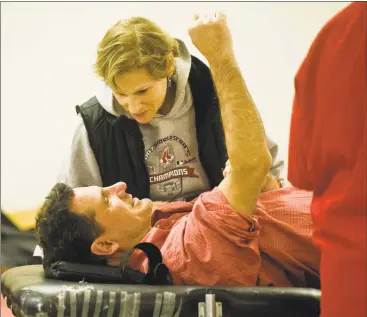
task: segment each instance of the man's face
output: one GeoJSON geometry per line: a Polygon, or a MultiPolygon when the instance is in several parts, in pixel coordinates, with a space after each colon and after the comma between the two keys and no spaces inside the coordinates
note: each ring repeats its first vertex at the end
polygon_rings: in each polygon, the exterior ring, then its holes
{"type": "Polygon", "coordinates": [[[164,102],[167,90],[167,78],[159,79],[158,80],[154,78],[148,73],[146,69],[143,68],[137,69],[125,74],[115,76],[115,83],[118,88],[118,90],[113,93],[116,100],[125,110],[129,112],[136,121],[143,124],[149,123],[154,117],[164,102]]]}
{"type": "Polygon", "coordinates": [[[74,195],[71,200],[69,208],[73,212],[81,214],[86,214],[94,211],[96,223],[100,225],[104,231],[101,237],[106,241],[114,242],[119,246],[120,250],[128,250],[140,241],[149,230],[151,225],[151,218],[153,203],[148,199],[139,200],[126,193],[126,183],[119,182],[112,186],[103,188],[95,186],[85,187],[81,187],[73,189],[74,195]]]}

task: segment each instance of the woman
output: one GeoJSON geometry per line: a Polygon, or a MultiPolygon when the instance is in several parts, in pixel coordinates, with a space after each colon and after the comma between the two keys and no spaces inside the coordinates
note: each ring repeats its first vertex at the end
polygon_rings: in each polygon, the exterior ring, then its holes
{"type": "MultiPolygon", "coordinates": [[[[91,99],[76,109],[80,118],[73,140],[72,145],[59,180],[73,187],[96,185],[104,187],[122,181],[128,184],[130,194],[134,197],[149,197],[153,200],[167,201],[189,199],[218,185],[223,178],[222,170],[227,160],[227,156],[217,97],[208,67],[195,57],[190,55],[184,43],[169,36],[150,20],[139,17],[133,17],[119,22],[109,29],[99,45],[95,67],[96,72],[103,80],[102,89],[91,99]]],[[[273,165],[272,174],[278,177],[284,162],[279,162],[273,165]]],[[[277,145],[269,139],[269,146],[274,162],[277,152],[277,145]]]]}

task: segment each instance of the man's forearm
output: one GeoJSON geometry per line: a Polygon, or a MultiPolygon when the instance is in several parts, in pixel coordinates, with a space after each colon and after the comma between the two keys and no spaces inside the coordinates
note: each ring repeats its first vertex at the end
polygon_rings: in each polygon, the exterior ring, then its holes
{"type": "Polygon", "coordinates": [[[242,215],[251,216],[255,204],[271,165],[272,161],[260,116],[247,89],[234,55],[231,35],[224,14],[217,12],[211,15],[196,16],[193,27],[188,30],[193,43],[208,60],[219,99],[228,155],[233,170],[218,186],[229,204],[234,210],[242,215]]]}
{"type": "Polygon", "coordinates": [[[209,60],[209,63],[220,103],[221,112],[225,135],[228,155],[230,160],[233,172],[240,170],[244,168],[267,169],[271,166],[271,156],[267,144],[264,128],[260,116],[243,80],[242,76],[234,55],[228,55],[225,57],[209,60]]]}

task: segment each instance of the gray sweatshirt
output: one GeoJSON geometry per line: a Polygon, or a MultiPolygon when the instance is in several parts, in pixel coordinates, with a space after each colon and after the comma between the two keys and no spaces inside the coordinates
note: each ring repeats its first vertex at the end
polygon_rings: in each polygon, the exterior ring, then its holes
{"type": "MultiPolygon", "coordinates": [[[[151,199],[167,201],[184,199],[186,197],[195,195],[210,189],[207,176],[199,159],[196,135],[195,114],[190,87],[188,83],[188,78],[191,66],[191,57],[184,43],[180,41],[180,57],[175,59],[175,71],[172,78],[176,85],[176,94],[173,106],[169,113],[165,115],[157,114],[149,124],[139,124],[140,131],[142,132],[145,149],[145,161],[149,175],[150,183],[151,199]]],[[[57,181],[66,183],[73,188],[92,185],[103,186],[97,162],[89,142],[87,131],[82,118],[78,114],[78,120],[70,148],[65,159],[57,181]]],[[[125,115],[131,118],[114,100],[112,91],[105,83],[101,83],[99,90],[96,95],[99,102],[104,109],[115,116],[125,115]]],[[[272,174],[279,176],[283,165],[282,161],[275,161],[278,150],[278,145],[268,138],[268,145],[273,158],[272,174]]]]}

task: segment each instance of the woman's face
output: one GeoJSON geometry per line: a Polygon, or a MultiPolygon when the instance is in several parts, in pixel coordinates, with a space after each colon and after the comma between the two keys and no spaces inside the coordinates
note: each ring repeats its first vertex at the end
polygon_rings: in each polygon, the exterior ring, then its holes
{"type": "Polygon", "coordinates": [[[140,68],[115,77],[115,81],[117,88],[113,93],[117,101],[125,110],[129,112],[134,119],[140,123],[145,124],[150,122],[154,117],[164,102],[167,90],[167,78],[160,79],[156,79],[151,76],[146,69],[140,68]]]}

